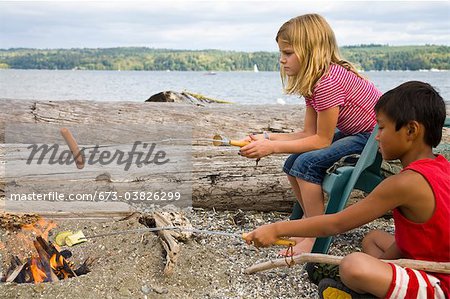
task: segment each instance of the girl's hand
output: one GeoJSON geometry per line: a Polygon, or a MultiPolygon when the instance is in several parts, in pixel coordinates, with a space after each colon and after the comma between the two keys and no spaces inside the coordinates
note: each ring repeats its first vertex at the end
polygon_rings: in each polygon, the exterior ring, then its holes
{"type": "Polygon", "coordinates": [[[274,152],[273,145],[272,141],[263,138],[259,140],[258,135],[249,135],[250,140],[250,144],[247,145],[241,148],[239,152],[242,156],[249,158],[261,158],[268,155],[272,154],[274,152]]]}
{"type": "Polygon", "coordinates": [[[251,244],[253,243],[255,247],[267,247],[271,245],[276,242],[278,238],[276,230],[274,224],[267,224],[261,226],[249,233],[245,236],[246,243],[250,245],[251,244]]]}
{"type": "Polygon", "coordinates": [[[239,140],[239,142],[247,142],[249,143],[256,140],[260,140],[264,139],[264,136],[261,134],[251,134],[249,135],[243,139],[239,140]]]}

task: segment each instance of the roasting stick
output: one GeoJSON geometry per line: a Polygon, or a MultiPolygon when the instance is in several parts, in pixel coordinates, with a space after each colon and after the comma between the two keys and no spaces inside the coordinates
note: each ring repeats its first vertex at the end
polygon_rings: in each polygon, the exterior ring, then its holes
{"type": "MultiPolygon", "coordinates": [[[[76,165],[77,169],[84,169],[84,160],[83,156],[75,139],[68,128],[61,128],[60,132],[69,147],[69,148],[73,155],[76,165]]],[[[226,145],[242,147],[250,143],[245,141],[243,142],[236,140],[231,140],[227,138],[220,135],[215,135],[213,139],[201,138],[196,141],[207,141],[212,142],[214,146],[226,145]]],[[[191,141],[191,139],[168,139],[164,140],[160,140],[159,142],[172,141],[191,141]]],[[[97,146],[97,148],[102,147],[109,147],[113,145],[107,145],[105,146],[97,146]]],[[[83,149],[89,149],[93,147],[86,147],[83,149]]],[[[259,161],[259,159],[256,160],[259,161]]]]}
{"type": "Polygon", "coordinates": [[[80,150],[76,141],[68,128],[61,128],[60,131],[61,134],[65,140],[69,148],[73,155],[76,165],[77,169],[83,169],[84,167],[84,161],[83,156],[80,150]]]}
{"type": "MultiPolygon", "coordinates": [[[[450,274],[450,262],[436,262],[406,259],[398,259],[396,260],[383,260],[381,261],[392,263],[402,267],[407,267],[413,269],[436,273],[443,273],[450,274]]],[[[335,265],[339,265],[343,257],[314,253],[305,253],[300,255],[295,256],[291,259],[287,257],[287,261],[292,263],[290,265],[306,263],[321,263],[335,265]]],[[[286,258],[278,258],[280,259],[270,260],[262,263],[256,264],[244,270],[245,274],[252,274],[257,272],[275,268],[289,266],[286,261],[286,258]]]]}

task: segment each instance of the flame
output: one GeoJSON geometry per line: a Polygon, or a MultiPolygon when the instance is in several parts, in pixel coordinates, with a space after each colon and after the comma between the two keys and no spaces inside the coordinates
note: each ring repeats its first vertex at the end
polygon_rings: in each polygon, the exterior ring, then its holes
{"type": "Polygon", "coordinates": [[[56,260],[56,254],[53,254],[51,258],[50,259],[50,265],[53,270],[57,270],[58,262],[56,260]]]}
{"type": "Polygon", "coordinates": [[[52,281],[52,275],[50,275],[50,267],[48,267],[49,261],[42,261],[40,256],[34,244],[37,236],[39,236],[48,242],[48,236],[50,231],[58,225],[55,222],[47,220],[43,218],[40,218],[33,223],[21,225],[21,230],[14,235],[11,236],[11,240],[8,240],[8,244],[11,244],[11,252],[20,252],[16,253],[24,258],[31,253],[31,257],[29,263],[29,267],[30,279],[36,284],[47,281],[52,281]]]}
{"type": "MultiPolygon", "coordinates": [[[[65,266],[64,264],[65,260],[63,256],[59,254],[53,254],[51,258],[50,259],[50,265],[51,267],[60,279],[66,279],[71,277],[69,272],[66,271],[65,266]]],[[[69,264],[66,260],[66,265],[70,265],[69,264]]]]}
{"type": "Polygon", "coordinates": [[[59,252],[59,246],[48,241],[48,236],[50,231],[58,225],[54,222],[40,218],[32,224],[26,224],[21,226],[21,230],[16,233],[9,236],[6,244],[0,242],[0,249],[6,245],[13,255],[13,259],[23,260],[19,255],[26,255],[23,266],[24,275],[16,282],[33,282],[36,284],[44,282],[52,282],[77,276],[74,263],[64,258],[63,254],[59,252]]]}
{"type": "Polygon", "coordinates": [[[34,283],[37,284],[43,282],[47,276],[43,270],[39,267],[38,262],[38,258],[34,257],[32,257],[31,262],[30,269],[33,279],[34,283]]]}

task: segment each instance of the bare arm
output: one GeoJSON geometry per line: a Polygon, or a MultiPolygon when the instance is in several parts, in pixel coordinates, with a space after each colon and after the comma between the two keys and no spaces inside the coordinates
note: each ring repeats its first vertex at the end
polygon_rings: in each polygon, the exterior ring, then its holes
{"type": "Polygon", "coordinates": [[[339,112],[339,107],[335,107],[317,113],[315,120],[310,108],[309,112],[306,114],[305,123],[306,132],[304,138],[288,140],[257,140],[242,148],[240,152],[244,156],[250,158],[260,158],[275,153],[300,153],[327,147],[331,144],[336,126],[339,112]]]}
{"type": "Polygon", "coordinates": [[[276,239],[282,237],[315,237],[335,235],[361,226],[383,215],[388,211],[403,205],[410,199],[410,195],[417,191],[421,187],[412,185],[408,182],[403,174],[400,174],[386,179],[364,199],[340,212],[335,214],[329,214],[306,218],[300,220],[279,222],[261,226],[247,235],[246,239],[248,243],[254,242],[256,246],[268,246],[276,241],[276,239]]]}
{"type": "Polygon", "coordinates": [[[285,141],[301,139],[315,134],[317,130],[317,113],[312,107],[308,106],[306,108],[304,122],[304,126],[303,130],[299,132],[289,133],[271,133],[269,136],[271,141],[285,141]]]}

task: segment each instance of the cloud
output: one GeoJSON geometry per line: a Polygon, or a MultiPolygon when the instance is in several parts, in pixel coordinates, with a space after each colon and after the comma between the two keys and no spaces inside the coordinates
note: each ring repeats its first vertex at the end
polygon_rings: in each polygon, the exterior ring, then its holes
{"type": "Polygon", "coordinates": [[[446,1],[436,2],[422,1],[242,1],[165,1],[118,2],[0,2],[0,48],[19,47],[54,48],[88,47],[139,46],[159,48],[190,49],[216,49],[254,51],[263,50],[276,51],[274,37],[280,25],[290,18],[301,14],[315,12],[322,14],[330,23],[334,29],[340,45],[376,43],[396,45],[417,44],[449,44],[450,38],[450,3],[446,1]]]}

